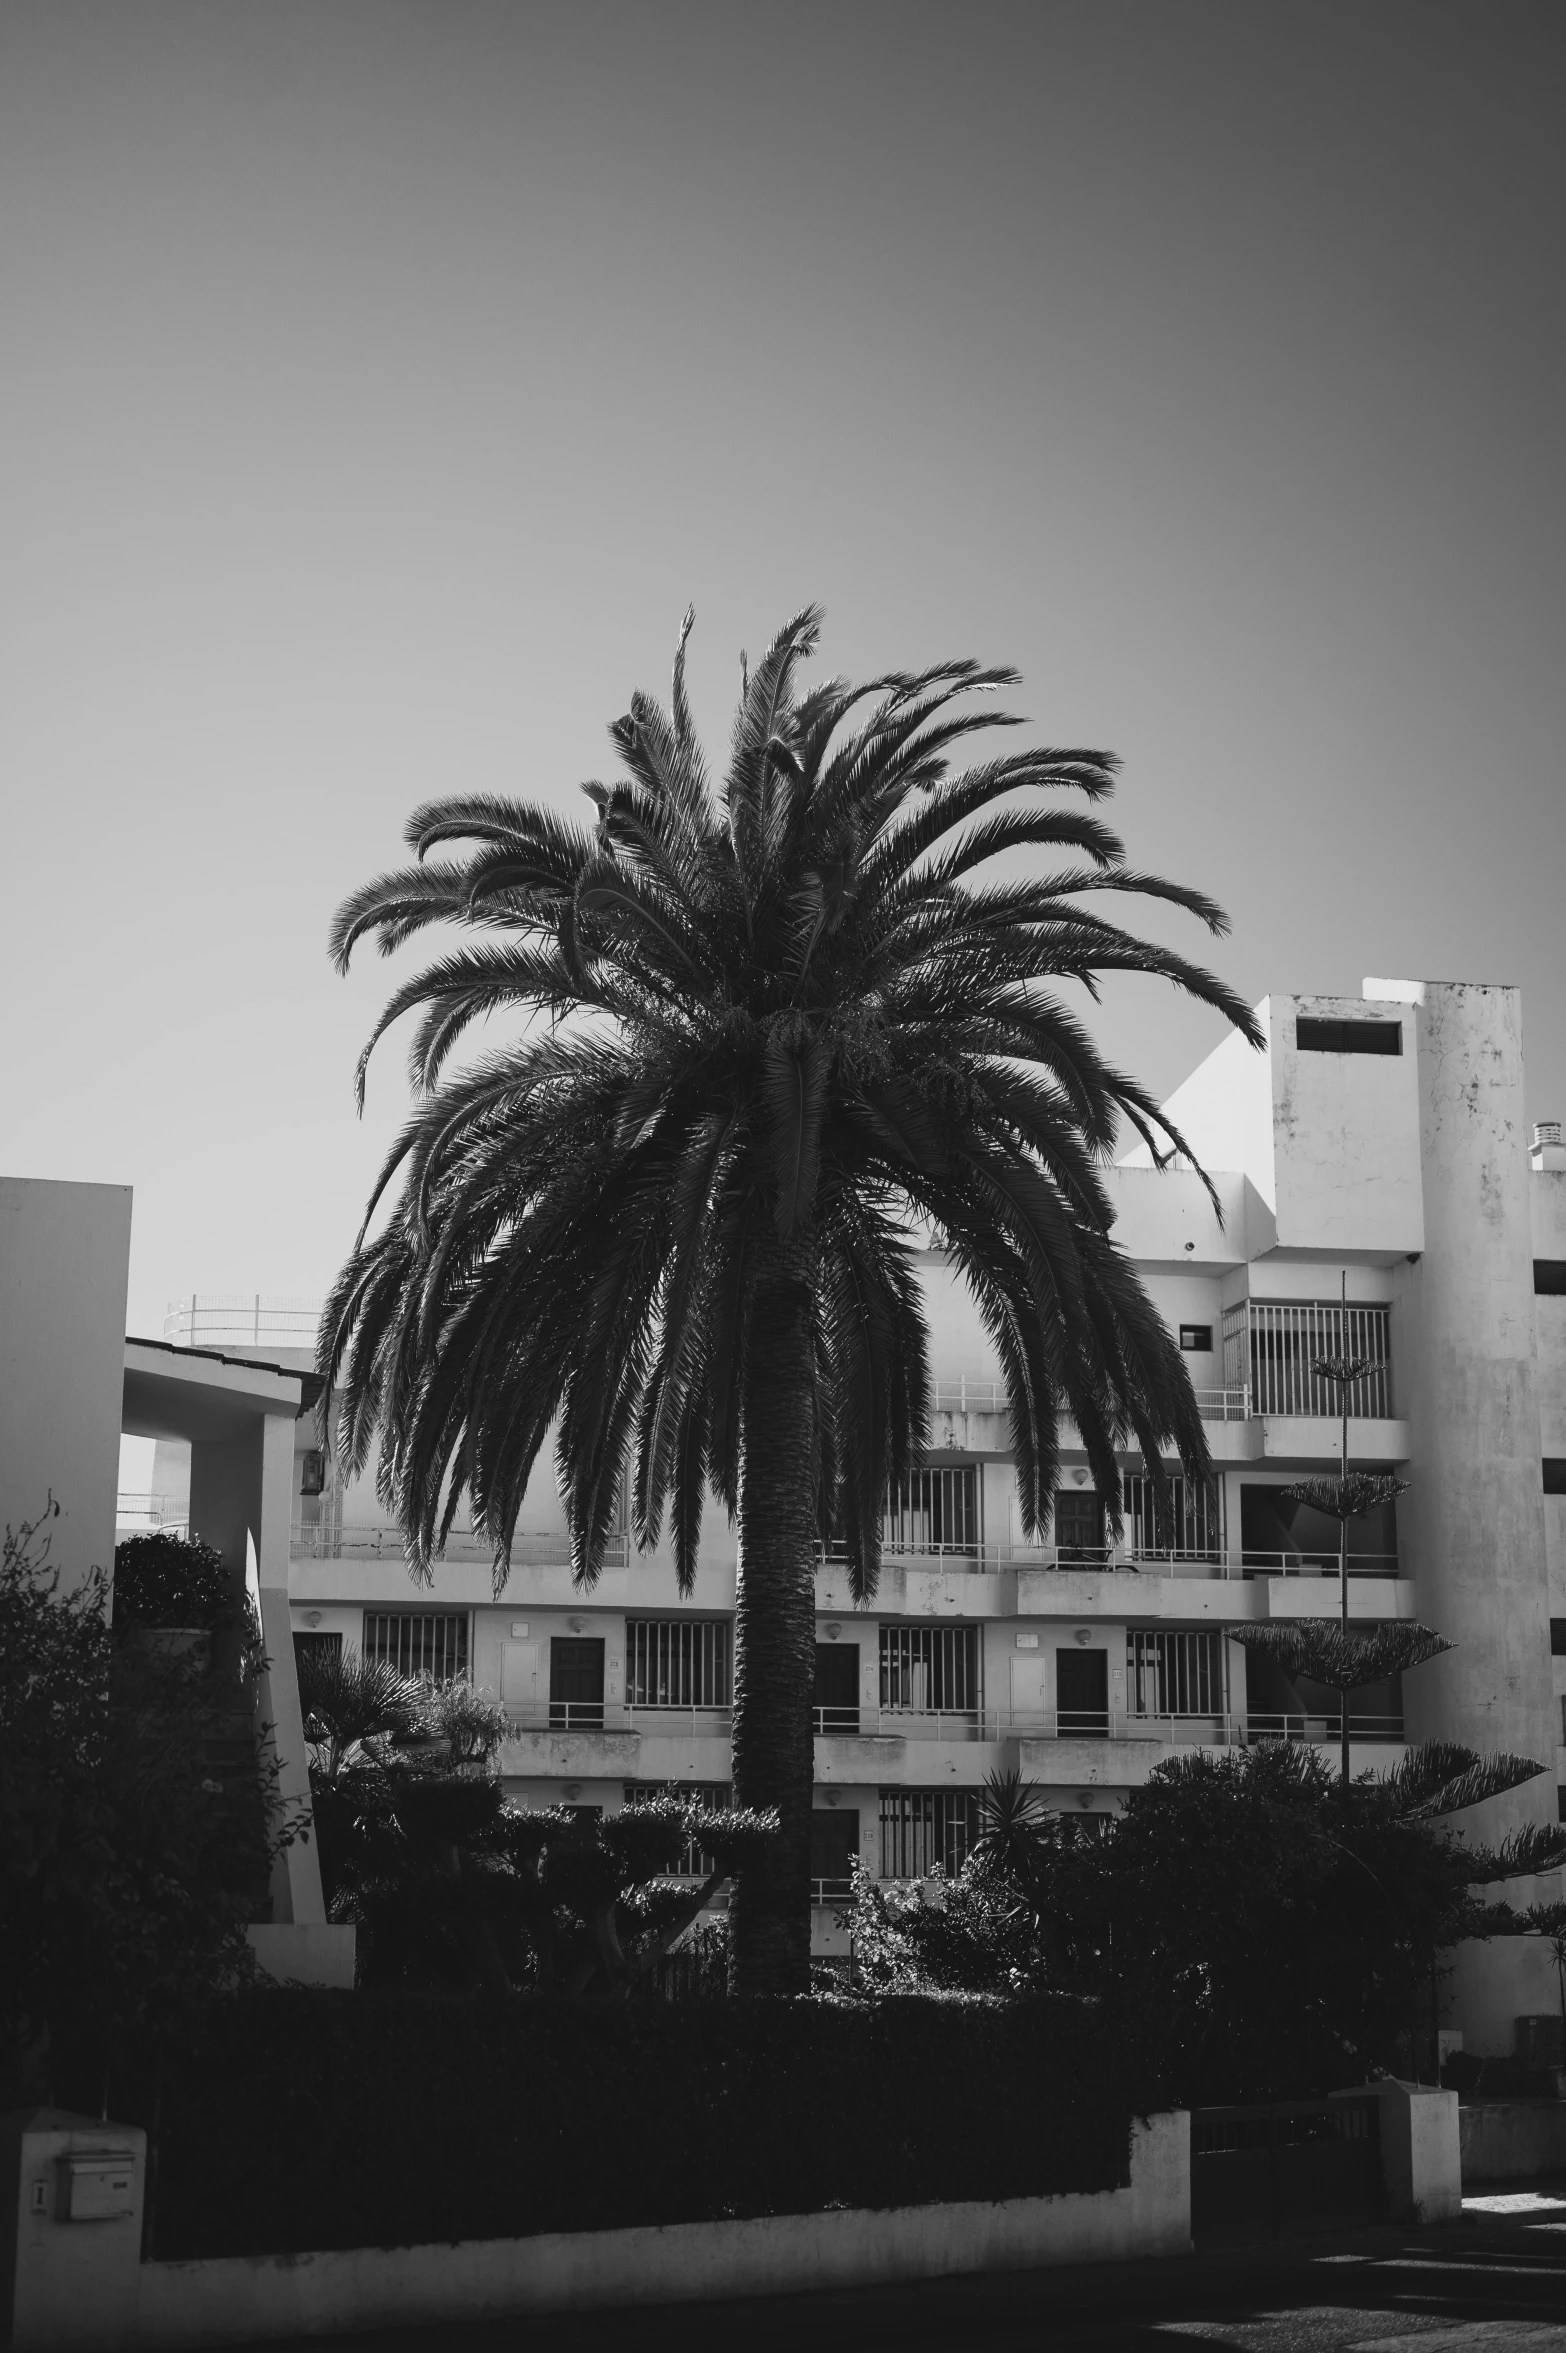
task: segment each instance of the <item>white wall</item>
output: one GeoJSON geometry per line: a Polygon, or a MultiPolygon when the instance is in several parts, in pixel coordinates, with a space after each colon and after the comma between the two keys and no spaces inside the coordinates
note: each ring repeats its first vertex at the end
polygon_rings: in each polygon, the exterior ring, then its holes
{"type": "Polygon", "coordinates": [[[1272,1074],[1278,1247],[1403,1255],[1424,1248],[1418,1085],[1413,1016],[1407,1005],[1370,994],[1394,984],[1367,983],[1365,999],[1304,996],[1272,1000],[1272,1074]],[[1299,1051],[1295,1040],[1299,1018],[1398,1020],[1403,1030],[1403,1052],[1394,1056],[1299,1051]]]}
{"type": "Polygon", "coordinates": [[[14,1527],[42,1518],[51,1492],[60,1508],[49,1529],[49,1560],[69,1587],[94,1567],[112,1568],[124,1372],[124,1344],[132,1197],[129,1187],[2,1178],[0,1182],[0,1522],[14,1527]]]}

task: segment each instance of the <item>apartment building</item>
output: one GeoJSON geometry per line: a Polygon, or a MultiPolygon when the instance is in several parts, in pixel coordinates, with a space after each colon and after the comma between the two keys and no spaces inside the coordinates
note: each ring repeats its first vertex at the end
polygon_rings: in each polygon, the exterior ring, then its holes
{"type": "MultiPolygon", "coordinates": [[[[1245,1623],[1337,1614],[1337,1528],[1287,1499],[1290,1482],[1340,1461],[1339,1392],[1312,1367],[1345,1354],[1369,1367],[1347,1392],[1349,1464],[1405,1477],[1408,1493],[1351,1533],[1350,1606],[1355,1622],[1421,1618],[1459,1646],[1398,1684],[1355,1694],[1349,1725],[1355,1769],[1391,1763],[1405,1739],[1437,1736],[1540,1758],[1548,1775],[1469,1818],[1482,1837],[1559,1811],[1566,1728],[1566,1156],[1554,1127],[1526,1136],[1519,994],[1476,984],[1367,980],[1361,998],[1270,997],[1259,1008],[1265,1051],[1229,1036],[1168,1103],[1218,1193],[1219,1211],[1191,1166],[1157,1169],[1140,1149],[1112,1171],[1116,1231],[1185,1352],[1211,1440],[1211,1477],[1174,1480],[1172,1507],[1160,1506],[1141,1458],[1123,1458],[1123,1535],[1113,1539],[1075,1430],[1063,1426],[1060,1485],[1047,1541],[1023,1540],[997,1367],[971,1302],[937,1251],[922,1260],[938,1395],[927,1465],[888,1503],[880,1590],[859,1607],[830,1552],[817,1567],[815,1948],[841,1949],[835,1916],[855,1854],[878,1876],[908,1879],[959,1866],[976,1833],[978,1793],[990,1771],[1015,1767],[1085,1836],[1181,1747],[1340,1738],[1336,1693],[1284,1682],[1231,1637],[1245,1623]]],[[[466,1674],[502,1702],[510,1727],[499,1768],[517,1801],[605,1808],[665,1784],[727,1795],[736,1535],[710,1507],[694,1593],[680,1597],[666,1548],[642,1556],[622,1534],[592,1592],[574,1588],[550,1464],[540,1463],[499,1602],[484,1544],[457,1534],[429,1589],[414,1586],[369,1483],[346,1489],[307,1421],[299,1427],[289,1600],[298,1643],[362,1646],[411,1670],[466,1674]]],[[[1451,1998],[1471,2048],[1510,2049],[1513,2016],[1555,2002],[1535,1945],[1465,1951],[1451,1998]]],[[[311,1304],[197,1299],[176,1308],[166,1337],[303,1366],[314,1334],[311,1304]]],[[[154,1479],[177,1518],[180,1466],[172,1454],[154,1479]]]]}

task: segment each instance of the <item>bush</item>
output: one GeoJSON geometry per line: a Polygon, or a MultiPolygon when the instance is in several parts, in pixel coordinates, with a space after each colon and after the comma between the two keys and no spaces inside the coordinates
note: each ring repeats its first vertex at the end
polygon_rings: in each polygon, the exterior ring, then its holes
{"type": "Polygon", "coordinates": [[[221,2008],[165,2081],[156,2252],[170,2258],[421,2243],[753,2215],[1102,2190],[1128,2180],[1130,2094],[1113,2040],[1093,2007],[1063,1998],[1004,2004],[970,1998],[691,2004],[657,2001],[605,2004],[273,1989],[243,1994],[221,2008]]]}
{"type": "Polygon", "coordinates": [[[240,1614],[230,1570],[215,1549],[196,1538],[160,1531],[126,1539],[116,1547],[113,1586],[113,1618],[117,1636],[128,1627],[212,1629],[230,1622],[240,1614]]]}

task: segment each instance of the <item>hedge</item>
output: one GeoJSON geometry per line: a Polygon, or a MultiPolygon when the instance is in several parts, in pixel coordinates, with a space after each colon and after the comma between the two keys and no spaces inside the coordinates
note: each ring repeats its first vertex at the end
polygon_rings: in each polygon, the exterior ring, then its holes
{"type": "Polygon", "coordinates": [[[164,2081],[159,2134],[155,2251],[164,2258],[396,2245],[767,2214],[1103,2190],[1128,2181],[1130,2097],[1109,2029],[1090,2007],[1064,1999],[1004,2004],[970,1999],[594,2005],[280,1989],[247,1994],[225,2005],[164,2081]]]}

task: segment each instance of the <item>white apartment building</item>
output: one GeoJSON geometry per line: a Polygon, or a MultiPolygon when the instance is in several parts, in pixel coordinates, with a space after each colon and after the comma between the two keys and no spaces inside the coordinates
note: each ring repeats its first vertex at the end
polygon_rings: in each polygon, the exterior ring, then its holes
{"type": "MultiPolygon", "coordinates": [[[[1043,1545],[1022,1540],[997,1366],[970,1300],[936,1251],[924,1258],[938,1403],[927,1467],[889,1504],[879,1593],[857,1608],[830,1554],[817,1568],[815,1948],[841,1948],[834,1915],[856,1852],[876,1875],[910,1879],[962,1863],[987,1773],[1013,1767],[1086,1831],[1175,1750],[1285,1737],[1338,1746],[1337,1694],[1282,1682],[1229,1637],[1247,1622],[1337,1614],[1337,1526],[1290,1505],[1281,1491],[1340,1459],[1336,1394],[1310,1366],[1347,1353],[1372,1365],[1349,1395],[1349,1462],[1409,1480],[1399,1503],[1352,1531],[1351,1608],[1356,1623],[1418,1617],[1459,1646],[1397,1685],[1357,1694],[1349,1722],[1355,1769],[1391,1763],[1405,1738],[1439,1736],[1540,1758],[1547,1776],[1466,1818],[1482,1837],[1566,1811],[1566,1158],[1556,1129],[1525,1130],[1519,993],[1483,985],[1367,980],[1361,998],[1269,997],[1259,1008],[1265,1051],[1228,1037],[1167,1106],[1215,1184],[1222,1216],[1189,1166],[1157,1170],[1142,1148],[1113,1170],[1117,1237],[1185,1350],[1212,1444],[1210,1481],[1175,1480],[1173,1513],[1158,1512],[1139,1456],[1123,1458],[1124,1538],[1112,1544],[1077,1434],[1066,1424],[1054,1524],[1043,1545]]],[[[295,1638],[383,1653],[406,1668],[465,1673],[502,1702],[511,1727],[498,1766],[517,1801],[618,1809],[632,1794],[665,1784],[727,1794],[736,1534],[710,1505],[694,1593],[680,1597],[666,1548],[644,1557],[623,1537],[592,1592],[575,1589],[550,1463],[540,1461],[500,1601],[482,1542],[455,1536],[430,1588],[414,1586],[370,1484],[343,1490],[308,1418],[298,1425],[289,1590],[295,1638]]],[[[1451,1998],[1471,2049],[1510,2049],[1514,2015],[1555,2006],[1554,1978],[1536,1941],[1464,1951],[1451,1998]]],[[[167,1338],[306,1366],[315,1312],[306,1304],[193,1300],[174,1310],[167,1338]]],[[[171,1452],[154,1477],[177,1518],[181,1467],[171,1452]]],[[[1514,1891],[1518,1901],[1558,1893],[1555,1879],[1514,1891]]]]}

